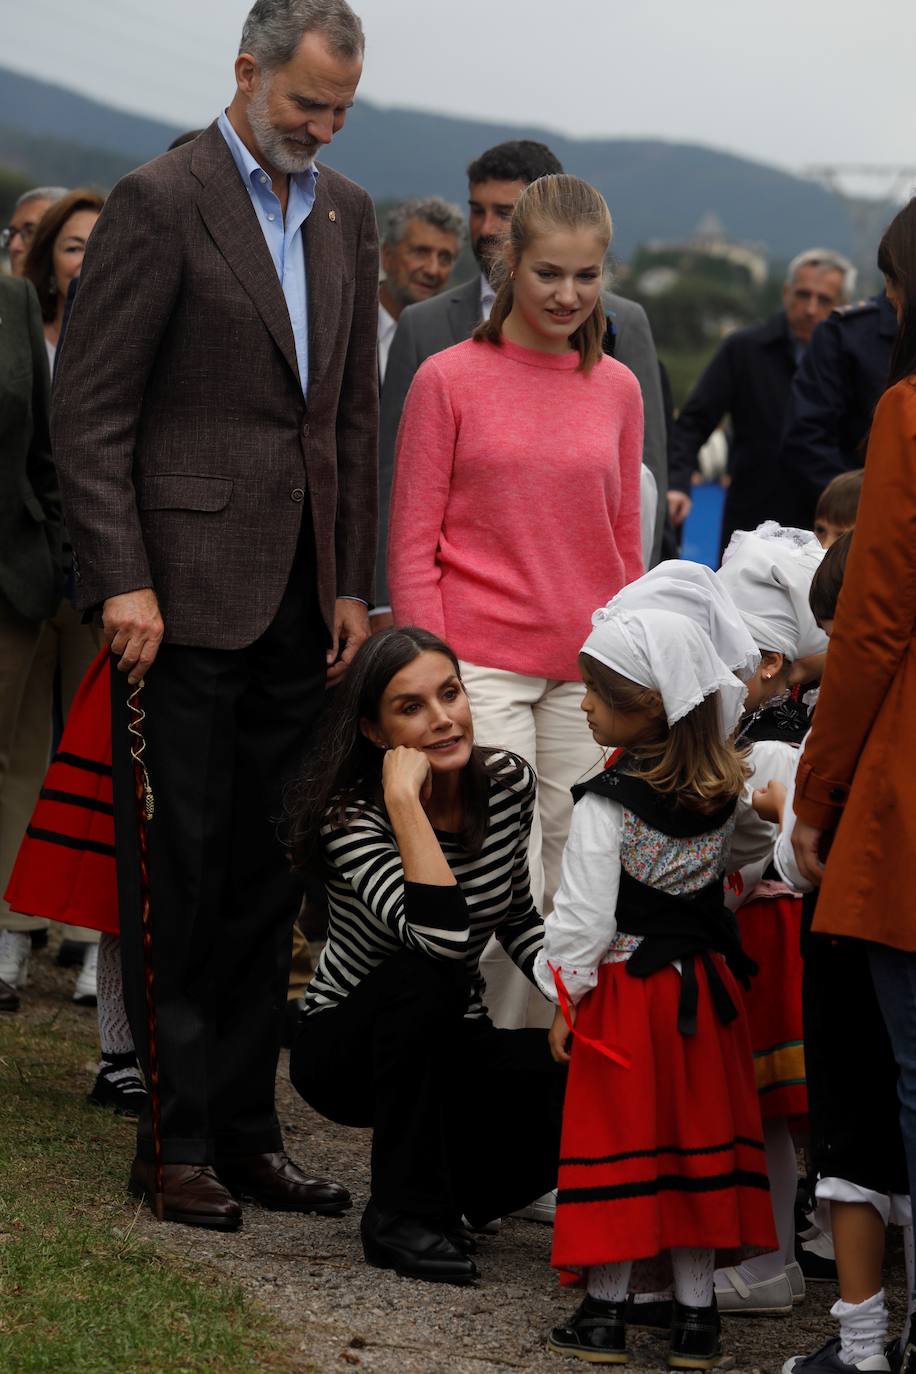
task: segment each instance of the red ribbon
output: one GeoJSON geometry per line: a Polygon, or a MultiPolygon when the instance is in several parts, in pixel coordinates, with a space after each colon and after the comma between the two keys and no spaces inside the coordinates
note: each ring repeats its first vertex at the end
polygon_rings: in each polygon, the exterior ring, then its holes
{"type": "Polygon", "coordinates": [[[725,887],[726,891],[734,892],[737,897],[741,896],[744,890],[744,882],[739,868],[726,878],[725,883],[725,887]]]}
{"type": "Polygon", "coordinates": [[[595,1050],[621,1067],[627,1069],[632,1068],[632,1059],[622,1048],[609,1046],[600,1041],[587,1036],[575,1028],[570,1013],[571,1001],[559,969],[548,962],[548,967],[553,975],[558,996],[560,1009],[571,1035],[576,1039],[595,1050]]]}

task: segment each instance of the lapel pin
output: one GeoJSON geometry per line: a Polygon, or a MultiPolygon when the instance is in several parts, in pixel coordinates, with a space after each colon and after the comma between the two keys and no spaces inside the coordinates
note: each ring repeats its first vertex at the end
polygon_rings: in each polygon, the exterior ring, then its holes
{"type": "Polygon", "coordinates": [[[331,209],[328,213],[328,217],[331,222],[336,222],[336,211],[331,209]]]}

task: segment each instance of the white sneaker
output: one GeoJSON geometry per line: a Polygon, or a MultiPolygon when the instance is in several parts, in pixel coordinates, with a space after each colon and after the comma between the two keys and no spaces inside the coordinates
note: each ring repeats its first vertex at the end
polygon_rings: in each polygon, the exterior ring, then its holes
{"type": "Polygon", "coordinates": [[[794,1260],[787,1263],[785,1272],[790,1284],[792,1293],[793,1305],[798,1305],[803,1302],[806,1294],[805,1278],[800,1264],[794,1260]]]}
{"type": "Polygon", "coordinates": [[[728,1267],[717,1271],[717,1280],[724,1278],[724,1284],[717,1281],[715,1290],[716,1300],[720,1313],[731,1315],[789,1315],[793,1307],[793,1293],[789,1278],[784,1273],[774,1278],[748,1284],[736,1268],[728,1267]]]}
{"type": "Polygon", "coordinates": [[[553,1225],[555,1218],[557,1198],[557,1190],[554,1189],[537,1199],[527,1206],[512,1214],[516,1218],[549,1225],[553,1225]]]}
{"type": "Polygon", "coordinates": [[[73,1001],[79,1005],[92,1006],[97,1005],[97,979],[98,943],[92,943],[87,946],[82,965],[76,982],[73,1001]]]}
{"type": "Polygon", "coordinates": [[[25,932],[2,930],[0,934],[0,978],[14,988],[23,988],[28,980],[28,970],[31,951],[31,936],[25,932]]]}

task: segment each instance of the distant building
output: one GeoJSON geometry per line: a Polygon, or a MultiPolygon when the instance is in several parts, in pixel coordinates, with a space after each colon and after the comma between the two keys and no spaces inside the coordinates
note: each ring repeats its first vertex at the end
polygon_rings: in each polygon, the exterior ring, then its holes
{"type": "Polygon", "coordinates": [[[689,270],[691,259],[704,258],[723,262],[746,272],[751,286],[760,287],[765,283],[768,275],[768,258],[765,245],[757,243],[742,243],[730,239],[717,214],[710,210],[702,216],[692,236],[684,241],[651,240],[645,246],[646,254],[668,260],[648,268],[640,279],[640,288],[648,294],[658,294],[672,285],[672,278],[663,279],[660,274],[668,269],[678,274],[689,270]]]}

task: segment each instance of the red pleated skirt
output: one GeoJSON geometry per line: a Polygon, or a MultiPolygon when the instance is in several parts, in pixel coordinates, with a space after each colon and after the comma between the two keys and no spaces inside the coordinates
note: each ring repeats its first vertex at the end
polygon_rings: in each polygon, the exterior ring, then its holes
{"type": "Polygon", "coordinates": [[[629,976],[624,962],[601,966],[597,988],[579,1004],[576,1031],[627,1053],[632,1066],[623,1068],[574,1038],[565,1104],[552,1261],[566,1283],[578,1282],[585,1267],[628,1260],[647,1262],[633,1267],[633,1289],[659,1287],[670,1278],[669,1251],[681,1247],[716,1250],[718,1266],[777,1248],[749,1036],[739,991],[720,956],[712,955],[740,1014],[726,1027],[714,1014],[703,965],[696,963],[699,997],[696,1034],[684,1037],[676,1027],[682,976],[670,966],[644,979],[629,976]]]}
{"type": "Polygon", "coordinates": [[[793,1118],[799,1128],[805,1124],[808,1110],[802,1019],[802,986],[803,964],[800,948],[802,898],[785,894],[769,897],[755,897],[736,912],[744,951],[758,964],[758,973],[744,997],[754,1057],[756,1079],[763,1119],[782,1117],[793,1118]]]}
{"type": "Polygon", "coordinates": [[[20,848],[5,895],[14,912],[114,934],[119,932],[111,765],[112,753],[109,652],[106,646],[92,662],[74,698],[57,752],[51,763],[23,843],[20,848]]]}

